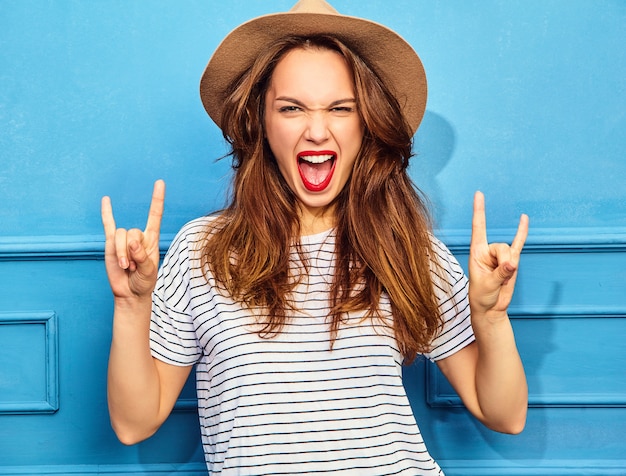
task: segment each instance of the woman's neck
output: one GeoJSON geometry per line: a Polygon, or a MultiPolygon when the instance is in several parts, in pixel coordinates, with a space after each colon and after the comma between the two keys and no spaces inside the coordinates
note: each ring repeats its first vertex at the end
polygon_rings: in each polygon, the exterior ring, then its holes
{"type": "Polygon", "coordinates": [[[323,210],[319,210],[301,209],[300,218],[300,236],[314,235],[323,232],[332,228],[335,226],[335,219],[334,206],[333,209],[327,208],[323,210]]]}

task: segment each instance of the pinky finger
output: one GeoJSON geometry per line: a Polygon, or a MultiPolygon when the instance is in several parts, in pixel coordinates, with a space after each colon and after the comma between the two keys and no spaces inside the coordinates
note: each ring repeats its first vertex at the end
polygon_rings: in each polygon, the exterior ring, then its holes
{"type": "Polygon", "coordinates": [[[114,237],[116,227],[115,220],[113,214],[112,208],[111,201],[110,197],[106,196],[102,198],[101,205],[101,217],[105,234],[105,238],[109,239],[114,237]]]}

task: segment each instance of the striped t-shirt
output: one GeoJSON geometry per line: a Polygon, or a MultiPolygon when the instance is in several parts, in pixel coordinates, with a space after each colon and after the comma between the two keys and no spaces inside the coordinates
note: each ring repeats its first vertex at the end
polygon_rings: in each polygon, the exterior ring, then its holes
{"type": "MultiPolygon", "coordinates": [[[[156,358],[174,365],[196,365],[197,395],[204,453],[210,475],[442,475],[440,468],[427,451],[402,383],[402,360],[392,330],[379,320],[362,319],[363,313],[348,316],[331,349],[328,325],[328,290],[334,267],[334,234],[330,231],[300,238],[308,259],[309,272],[292,293],[299,310],[290,313],[288,322],[278,336],[260,338],[254,313],[220,292],[211,276],[204,276],[200,270],[198,248],[211,219],[207,217],[189,222],[177,235],[163,261],[154,295],[151,331],[151,350],[156,358]]],[[[426,357],[435,360],[448,356],[473,341],[467,294],[467,281],[460,266],[444,245],[435,240],[437,257],[450,283],[437,291],[445,326],[426,357]]],[[[389,316],[389,299],[382,295],[380,309],[389,316]]],[[[294,250],[292,263],[297,268],[299,261],[294,250]]]]}

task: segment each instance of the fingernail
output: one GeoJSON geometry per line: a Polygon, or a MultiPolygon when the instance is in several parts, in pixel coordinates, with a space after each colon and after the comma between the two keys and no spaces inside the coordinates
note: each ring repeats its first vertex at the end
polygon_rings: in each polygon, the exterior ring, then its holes
{"type": "Polygon", "coordinates": [[[125,258],[120,258],[119,262],[119,266],[123,269],[127,269],[129,265],[128,260],[125,258]]]}

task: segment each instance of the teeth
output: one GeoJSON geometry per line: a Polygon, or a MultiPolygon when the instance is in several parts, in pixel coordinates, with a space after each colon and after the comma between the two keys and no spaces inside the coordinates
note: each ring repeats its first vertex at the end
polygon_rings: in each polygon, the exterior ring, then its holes
{"type": "Polygon", "coordinates": [[[331,154],[328,154],[324,155],[312,155],[300,156],[299,158],[310,163],[314,163],[317,164],[322,163],[328,160],[332,159],[333,155],[331,154]]]}

